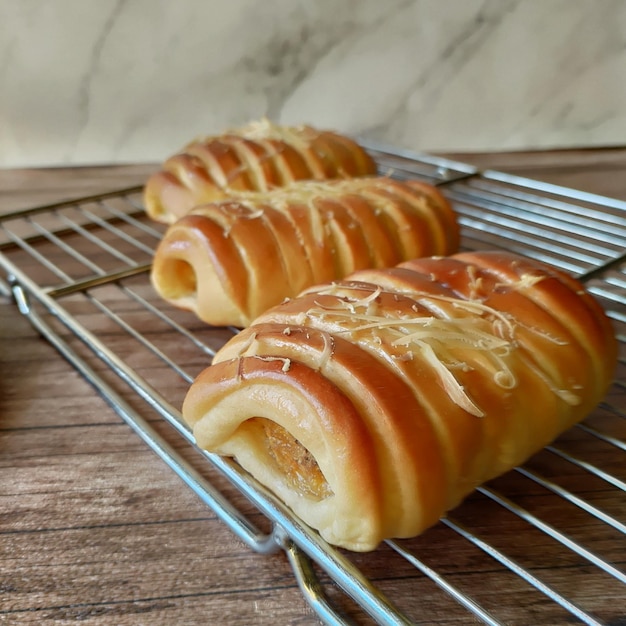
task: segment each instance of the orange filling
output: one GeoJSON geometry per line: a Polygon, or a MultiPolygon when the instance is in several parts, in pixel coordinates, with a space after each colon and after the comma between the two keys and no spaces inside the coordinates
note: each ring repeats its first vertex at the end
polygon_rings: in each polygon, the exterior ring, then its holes
{"type": "Polygon", "coordinates": [[[268,451],[277,465],[287,478],[290,485],[295,489],[306,495],[315,497],[320,500],[332,495],[332,491],[312,454],[294,437],[281,426],[270,420],[258,417],[252,419],[261,425],[265,434],[268,451]]]}

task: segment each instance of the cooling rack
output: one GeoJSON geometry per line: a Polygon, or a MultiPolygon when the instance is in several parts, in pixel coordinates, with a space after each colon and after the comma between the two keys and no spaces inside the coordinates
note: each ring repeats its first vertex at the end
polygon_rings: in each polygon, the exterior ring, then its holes
{"type": "Polygon", "coordinates": [[[354,619],[367,624],[464,623],[469,620],[490,624],[624,624],[626,608],[626,203],[492,171],[478,171],[467,164],[368,144],[382,171],[398,178],[417,178],[437,184],[452,202],[460,217],[463,249],[503,248],[545,261],[578,276],[602,304],[614,323],[621,347],[614,385],[603,402],[588,418],[520,467],[480,488],[436,526],[413,540],[387,541],[374,554],[353,554],[330,547],[233,462],[195,449],[192,436],[178,411],[188,386],[235,329],[206,327],[191,315],[162,303],[150,287],[149,270],[153,251],[164,229],[145,217],[138,187],[20,211],[0,218],[0,265],[5,273],[0,288],[12,294],[21,313],[82,373],[156,454],[173,469],[243,542],[257,552],[285,551],[304,596],[324,624],[345,624],[354,619]],[[171,445],[154,423],[166,421],[193,453],[205,456],[205,470],[190,462],[187,449],[171,445]],[[242,493],[268,519],[270,531],[260,529],[232,503],[242,493]]]}

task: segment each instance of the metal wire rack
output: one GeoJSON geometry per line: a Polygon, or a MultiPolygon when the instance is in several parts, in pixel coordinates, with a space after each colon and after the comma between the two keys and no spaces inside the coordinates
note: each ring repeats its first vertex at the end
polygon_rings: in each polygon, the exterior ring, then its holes
{"type": "Polygon", "coordinates": [[[453,203],[460,217],[463,249],[505,248],[551,263],[581,278],[604,306],[615,325],[621,352],[614,386],[595,412],[523,466],[480,488],[435,527],[413,540],[388,541],[372,554],[352,554],[330,547],[233,462],[198,450],[206,459],[207,472],[196,470],[178,446],[174,448],[154,427],[154,414],[171,425],[192,447],[193,439],[178,410],[188,386],[235,329],[206,327],[191,315],[162,303],[151,289],[148,277],[152,254],[164,228],[147,219],[142,208],[140,187],[17,212],[0,217],[0,264],[5,274],[0,289],[12,293],[20,311],[96,388],[137,433],[251,549],[264,553],[284,549],[305,597],[325,624],[347,624],[345,597],[360,622],[387,624],[430,623],[465,623],[468,618],[489,624],[567,623],[624,624],[626,604],[626,203],[491,171],[479,172],[467,164],[369,145],[382,170],[400,178],[417,178],[438,184],[453,203]],[[243,493],[271,522],[272,531],[263,532],[232,504],[232,493],[243,493]],[[226,477],[233,487],[217,489],[213,476],[226,477]],[[129,388],[143,408],[127,400],[129,388]]]}

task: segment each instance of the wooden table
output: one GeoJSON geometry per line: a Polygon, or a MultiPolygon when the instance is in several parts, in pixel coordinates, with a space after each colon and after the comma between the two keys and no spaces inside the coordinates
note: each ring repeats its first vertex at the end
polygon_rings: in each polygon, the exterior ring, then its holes
{"type": "MultiPolygon", "coordinates": [[[[17,624],[73,623],[130,625],[141,624],[314,624],[319,622],[302,598],[284,555],[262,556],[248,550],[130,430],[98,394],[18,313],[12,302],[4,296],[0,302],[0,623],[17,624]]],[[[452,156],[459,160],[626,200],[626,149],[607,149],[452,156]]],[[[7,170],[0,172],[0,205],[3,212],[143,183],[153,164],[128,166],[7,170]]],[[[467,619],[439,614],[437,624],[468,623],[467,619]]]]}

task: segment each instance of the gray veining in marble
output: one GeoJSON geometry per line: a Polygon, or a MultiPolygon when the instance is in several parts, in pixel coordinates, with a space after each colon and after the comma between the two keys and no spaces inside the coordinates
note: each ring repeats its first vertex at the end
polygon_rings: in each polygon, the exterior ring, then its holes
{"type": "Polygon", "coordinates": [[[47,165],[161,160],[198,134],[212,133],[263,115],[284,123],[309,123],[417,150],[470,150],[617,144],[626,144],[626,0],[283,0],[183,0],[175,3],[162,0],[21,0],[0,0],[0,166],[47,165]]]}

